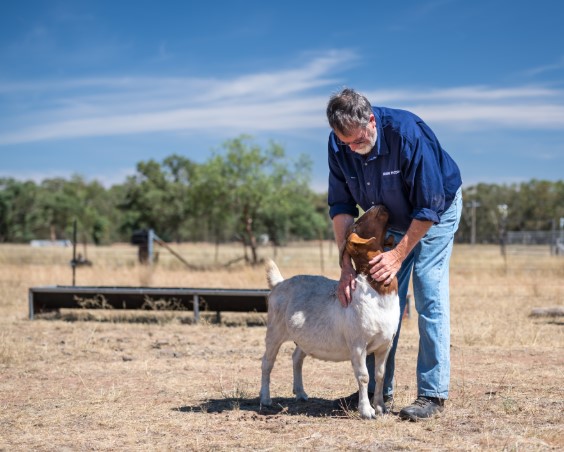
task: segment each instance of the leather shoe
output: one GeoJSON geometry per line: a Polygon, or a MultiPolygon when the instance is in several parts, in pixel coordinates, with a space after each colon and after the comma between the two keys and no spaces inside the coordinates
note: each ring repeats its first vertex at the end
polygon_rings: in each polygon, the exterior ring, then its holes
{"type": "Polygon", "coordinates": [[[399,411],[399,416],[401,419],[413,421],[430,418],[437,415],[444,410],[444,399],[420,396],[411,404],[399,411]]]}

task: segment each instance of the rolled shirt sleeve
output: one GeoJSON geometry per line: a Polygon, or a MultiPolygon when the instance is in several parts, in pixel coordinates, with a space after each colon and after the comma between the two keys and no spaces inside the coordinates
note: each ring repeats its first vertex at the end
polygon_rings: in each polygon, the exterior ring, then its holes
{"type": "Polygon", "coordinates": [[[406,140],[402,157],[405,163],[403,175],[405,183],[409,188],[409,200],[413,208],[410,218],[425,221],[431,221],[436,224],[440,222],[440,217],[444,213],[446,204],[445,186],[442,168],[444,164],[441,160],[444,153],[436,137],[427,125],[418,121],[416,131],[421,133],[412,142],[406,140]]]}

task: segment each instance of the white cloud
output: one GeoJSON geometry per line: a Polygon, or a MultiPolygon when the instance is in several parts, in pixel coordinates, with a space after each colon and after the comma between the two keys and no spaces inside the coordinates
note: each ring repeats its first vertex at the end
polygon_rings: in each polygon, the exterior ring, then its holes
{"type": "MultiPolygon", "coordinates": [[[[0,83],[0,134],[0,145],[82,137],[134,134],[165,131],[194,132],[222,129],[240,132],[299,130],[326,127],[324,114],[328,93],[316,94],[317,89],[340,84],[335,75],[344,62],[352,62],[356,57],[354,53],[346,51],[334,51],[310,60],[300,67],[278,71],[267,71],[226,79],[124,77],[57,81],[0,83]]],[[[412,110],[430,122],[443,123],[460,128],[477,128],[564,129],[564,92],[539,86],[490,87],[485,86],[460,86],[460,87],[371,91],[365,93],[373,103],[412,110]]]]}
{"type": "Polygon", "coordinates": [[[485,129],[500,128],[530,130],[564,129],[564,91],[534,86],[502,88],[479,86],[467,86],[454,88],[419,90],[375,91],[366,94],[372,102],[409,110],[414,112],[430,123],[443,123],[462,129],[485,129]]]}
{"type": "Polygon", "coordinates": [[[564,56],[561,56],[556,62],[549,64],[529,69],[524,72],[524,75],[531,77],[533,77],[549,72],[560,70],[564,68],[564,56]]]}
{"type": "Polygon", "coordinates": [[[510,129],[514,128],[523,130],[532,129],[564,129],[564,105],[536,104],[508,105],[451,103],[453,104],[427,105],[421,104],[408,106],[408,109],[414,112],[429,122],[438,123],[446,123],[457,126],[462,129],[471,129],[482,128],[489,129],[497,127],[501,127],[510,129]]]}
{"type": "Polygon", "coordinates": [[[528,99],[550,98],[556,96],[563,97],[564,93],[558,90],[534,86],[527,86],[507,88],[490,88],[486,86],[466,86],[462,87],[437,89],[386,90],[376,91],[365,93],[371,100],[375,100],[379,102],[386,101],[405,101],[424,100],[429,102],[448,101],[459,102],[463,100],[470,101],[512,101],[528,99]]]}

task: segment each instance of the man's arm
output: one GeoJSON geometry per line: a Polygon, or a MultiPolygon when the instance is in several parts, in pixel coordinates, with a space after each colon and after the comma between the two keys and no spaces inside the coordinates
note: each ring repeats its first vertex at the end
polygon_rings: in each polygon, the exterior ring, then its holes
{"type": "Polygon", "coordinates": [[[352,291],[356,288],[356,272],[352,264],[351,258],[344,248],[346,239],[345,235],[347,230],[354,222],[354,217],[347,214],[338,214],[333,219],[333,229],[336,243],[338,247],[341,261],[341,275],[338,286],[337,295],[343,307],[346,307],[350,304],[352,291]]]}
{"type": "Polygon", "coordinates": [[[379,255],[370,261],[372,267],[370,270],[372,277],[377,281],[386,284],[390,284],[400,269],[404,260],[417,244],[433,225],[434,221],[424,221],[413,219],[405,235],[395,248],[379,255]]]}

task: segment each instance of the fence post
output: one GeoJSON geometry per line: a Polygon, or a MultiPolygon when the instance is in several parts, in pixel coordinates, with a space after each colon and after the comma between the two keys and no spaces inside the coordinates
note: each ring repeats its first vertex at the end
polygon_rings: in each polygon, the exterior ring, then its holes
{"type": "Polygon", "coordinates": [[[194,294],[193,299],[193,303],[194,319],[195,323],[199,323],[200,318],[199,305],[199,296],[198,294],[194,294]]]}

